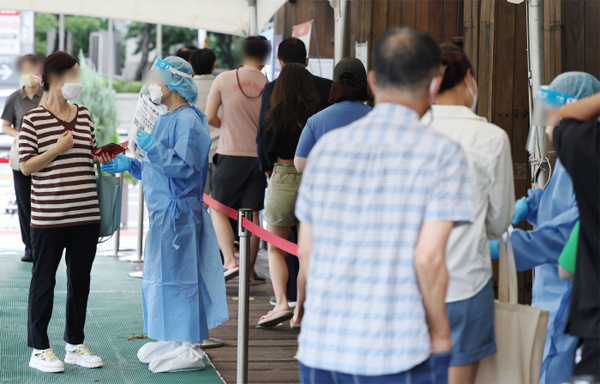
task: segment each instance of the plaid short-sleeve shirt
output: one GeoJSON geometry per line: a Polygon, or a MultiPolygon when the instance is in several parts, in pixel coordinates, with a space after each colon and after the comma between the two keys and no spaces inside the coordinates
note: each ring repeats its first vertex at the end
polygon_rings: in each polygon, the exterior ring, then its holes
{"type": "Polygon", "coordinates": [[[296,214],[299,220],[312,226],[314,243],[311,257],[304,317],[299,342],[298,359],[309,367],[360,375],[385,375],[406,371],[427,359],[430,354],[429,336],[422,299],[414,269],[413,256],[420,228],[424,221],[452,221],[458,223],[470,222],[473,218],[467,161],[460,145],[421,123],[418,114],[411,109],[395,104],[381,103],[370,114],[348,126],[328,133],[319,141],[309,156],[296,204],[296,214]]]}

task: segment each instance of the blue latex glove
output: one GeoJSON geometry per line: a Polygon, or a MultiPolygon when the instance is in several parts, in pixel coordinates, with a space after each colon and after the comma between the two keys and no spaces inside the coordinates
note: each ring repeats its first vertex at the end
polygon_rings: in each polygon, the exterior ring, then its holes
{"type": "Polygon", "coordinates": [[[520,199],[515,203],[515,210],[513,218],[511,223],[513,227],[523,220],[524,220],[528,213],[528,207],[527,198],[524,197],[520,199]]]}
{"type": "Polygon", "coordinates": [[[101,170],[111,174],[118,173],[122,173],[130,170],[132,166],[132,159],[122,154],[120,154],[115,157],[115,159],[105,164],[101,165],[101,170]]]}
{"type": "Polygon", "coordinates": [[[500,245],[500,241],[498,240],[492,240],[488,242],[489,244],[491,255],[491,259],[495,260],[499,258],[500,245]]]}
{"type": "Polygon", "coordinates": [[[141,149],[147,152],[155,142],[156,140],[150,135],[146,132],[142,130],[141,129],[138,133],[138,144],[141,149]]]}

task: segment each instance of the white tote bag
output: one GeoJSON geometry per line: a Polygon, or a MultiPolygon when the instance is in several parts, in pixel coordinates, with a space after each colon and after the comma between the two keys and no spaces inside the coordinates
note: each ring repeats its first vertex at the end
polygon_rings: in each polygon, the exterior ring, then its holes
{"type": "Polygon", "coordinates": [[[480,361],[475,383],[481,384],[528,383],[537,384],[540,378],[543,354],[549,311],[517,303],[518,288],[516,268],[510,236],[506,235],[501,242],[499,264],[499,299],[495,301],[495,335],[497,347],[497,353],[480,361]],[[503,244],[506,240],[506,248],[503,244]]]}

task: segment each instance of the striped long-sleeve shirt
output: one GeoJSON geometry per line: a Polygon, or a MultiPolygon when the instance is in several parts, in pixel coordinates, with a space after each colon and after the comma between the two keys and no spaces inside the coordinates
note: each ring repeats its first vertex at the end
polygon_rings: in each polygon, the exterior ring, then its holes
{"type": "Polygon", "coordinates": [[[19,138],[19,154],[21,163],[37,155],[41,155],[52,147],[66,130],[73,131],[74,147],[59,155],[43,169],[32,174],[31,203],[31,228],[47,228],[99,223],[100,217],[92,153],[96,146],[94,128],[88,108],[78,106],[77,117],[70,122],[63,122],[43,107],[34,108],[24,116],[19,138]]]}

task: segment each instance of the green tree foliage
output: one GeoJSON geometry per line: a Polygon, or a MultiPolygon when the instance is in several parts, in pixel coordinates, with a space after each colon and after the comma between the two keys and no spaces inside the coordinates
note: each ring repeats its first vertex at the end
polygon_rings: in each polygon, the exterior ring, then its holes
{"type": "Polygon", "coordinates": [[[58,21],[55,14],[40,13],[36,12],[34,17],[35,33],[35,53],[41,56],[45,56],[47,51],[46,36],[47,31],[58,28],[58,21]]]}
{"type": "Polygon", "coordinates": [[[73,52],[78,52],[82,51],[89,58],[89,36],[91,32],[94,32],[108,29],[108,23],[107,19],[102,19],[94,17],[74,16],[67,16],[65,18],[65,31],[71,33],[72,38],[73,52]]]}
{"type": "MultiPolygon", "coordinates": [[[[86,56],[89,56],[89,36],[91,32],[107,30],[108,26],[108,21],[104,19],[92,17],[76,16],[67,15],[65,18],[65,31],[71,33],[73,49],[73,52],[83,51],[86,56]]],[[[38,55],[45,56],[47,51],[46,32],[53,29],[58,29],[58,18],[56,14],[40,13],[35,12],[35,50],[38,55]]]]}
{"type": "Polygon", "coordinates": [[[221,68],[232,69],[237,65],[241,64],[241,44],[244,40],[236,36],[214,33],[208,33],[208,47],[215,52],[216,60],[216,67],[221,68]]]}
{"type": "Polygon", "coordinates": [[[112,95],[104,79],[95,69],[88,66],[82,51],[79,52],[80,78],[84,86],[78,98],[74,100],[75,103],[80,104],[88,108],[90,112],[94,126],[96,137],[97,145],[102,146],[118,140],[116,132],[117,125],[116,108],[116,104],[112,95]]]}
{"type": "MultiPolygon", "coordinates": [[[[177,44],[190,45],[194,44],[197,39],[198,33],[196,29],[192,29],[173,26],[163,25],[162,30],[162,39],[163,47],[161,56],[163,57],[168,56],[169,50],[170,47],[177,44]]],[[[136,53],[142,52],[142,40],[143,30],[145,23],[133,22],[129,26],[126,38],[138,38],[138,43],[136,53]]],[[[154,23],[150,30],[150,37],[148,45],[149,50],[155,49],[156,43],[156,26],[154,23]]]]}

